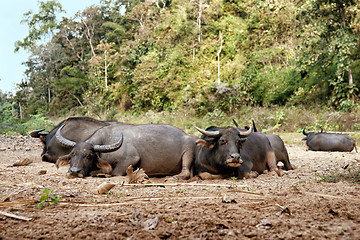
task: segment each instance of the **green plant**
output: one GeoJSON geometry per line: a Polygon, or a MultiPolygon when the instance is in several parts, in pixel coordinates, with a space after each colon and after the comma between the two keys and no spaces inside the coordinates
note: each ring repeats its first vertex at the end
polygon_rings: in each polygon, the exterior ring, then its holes
{"type": "Polygon", "coordinates": [[[53,192],[52,190],[44,189],[42,193],[44,194],[40,195],[40,200],[39,198],[40,203],[37,206],[38,209],[40,209],[45,206],[57,205],[61,199],[61,196],[57,195],[50,194],[53,192]]]}
{"type": "Polygon", "coordinates": [[[344,169],[340,170],[332,170],[334,171],[328,170],[323,174],[317,173],[314,174],[320,178],[319,182],[330,182],[335,183],[340,181],[341,180],[347,181],[352,183],[356,183],[359,184],[360,182],[360,165],[358,164],[352,163],[352,164],[345,166],[344,169]]]}

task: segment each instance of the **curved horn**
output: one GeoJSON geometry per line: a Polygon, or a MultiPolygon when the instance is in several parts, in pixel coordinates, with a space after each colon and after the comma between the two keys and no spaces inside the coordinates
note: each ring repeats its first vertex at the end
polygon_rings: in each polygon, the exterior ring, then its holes
{"type": "Polygon", "coordinates": [[[249,130],[244,131],[237,129],[240,134],[240,137],[244,138],[249,136],[253,131],[253,127],[251,125],[249,129],[249,130]]]}
{"type": "Polygon", "coordinates": [[[219,137],[220,135],[220,131],[207,131],[202,129],[195,126],[196,129],[203,134],[209,137],[219,137]]]}
{"type": "Polygon", "coordinates": [[[57,131],[55,135],[56,138],[59,143],[66,147],[74,147],[76,144],[76,142],[74,142],[63,137],[60,132],[61,130],[64,126],[63,124],[57,131]]]}
{"type": "Polygon", "coordinates": [[[235,119],[233,119],[233,122],[238,129],[239,127],[239,126],[235,119]]]}
{"type": "Polygon", "coordinates": [[[39,133],[45,130],[44,128],[42,129],[33,131],[29,133],[30,136],[34,138],[38,138],[42,135],[46,135],[49,133],[39,133]]]}
{"type": "Polygon", "coordinates": [[[105,153],[108,152],[112,152],[118,150],[121,146],[123,142],[123,134],[121,133],[119,141],[113,144],[107,145],[94,145],[94,151],[99,152],[105,153]]]}
{"type": "Polygon", "coordinates": [[[303,130],[303,134],[307,136],[309,134],[305,132],[305,127],[303,130]]]}
{"type": "Polygon", "coordinates": [[[253,131],[256,132],[258,132],[257,128],[256,128],[254,120],[252,120],[253,127],[253,131]]]}

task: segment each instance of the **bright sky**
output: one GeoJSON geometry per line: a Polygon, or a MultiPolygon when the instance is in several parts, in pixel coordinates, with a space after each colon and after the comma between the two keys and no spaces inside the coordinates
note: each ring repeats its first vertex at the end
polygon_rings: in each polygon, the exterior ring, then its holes
{"type": "MultiPolygon", "coordinates": [[[[38,0],[12,0],[10,1],[1,1],[0,16],[0,27],[1,31],[0,38],[0,90],[3,92],[10,92],[15,93],[16,87],[15,83],[20,83],[24,78],[25,66],[21,64],[28,59],[29,53],[23,50],[21,50],[14,54],[14,45],[17,40],[22,40],[28,35],[28,29],[26,24],[22,24],[20,23],[23,18],[23,14],[31,10],[36,13],[38,12],[38,0]]],[[[90,6],[99,4],[100,0],[57,0],[66,12],[66,17],[72,17],[76,12],[81,11],[90,6]]]]}

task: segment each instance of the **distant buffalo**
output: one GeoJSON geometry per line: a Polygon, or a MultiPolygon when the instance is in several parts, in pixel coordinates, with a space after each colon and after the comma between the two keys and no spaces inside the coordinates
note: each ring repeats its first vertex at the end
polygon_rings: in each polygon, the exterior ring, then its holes
{"type": "MultiPolygon", "coordinates": [[[[278,135],[274,134],[265,134],[265,135],[268,139],[270,142],[271,146],[273,149],[275,153],[276,158],[276,162],[282,162],[284,166],[285,170],[293,170],[293,168],[290,162],[287,150],[283,141],[278,135]]],[[[253,127],[253,131],[256,132],[258,132],[257,128],[256,128],[254,120],[252,120],[253,127]]],[[[233,120],[233,121],[237,128],[239,128],[239,126],[235,120],[233,120]]],[[[245,127],[245,129],[248,129],[248,127],[245,127]]]]}
{"type": "Polygon", "coordinates": [[[354,140],[348,136],[343,134],[327,133],[320,132],[320,133],[311,132],[307,132],[303,128],[303,133],[306,137],[302,139],[307,141],[306,142],[306,143],[310,150],[317,151],[330,151],[351,152],[355,147],[355,149],[357,153],[356,145],[354,140]]]}

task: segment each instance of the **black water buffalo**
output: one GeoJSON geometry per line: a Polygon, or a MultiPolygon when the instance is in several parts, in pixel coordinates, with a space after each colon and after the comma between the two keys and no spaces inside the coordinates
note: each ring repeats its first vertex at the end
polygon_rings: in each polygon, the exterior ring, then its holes
{"type": "Polygon", "coordinates": [[[71,152],[67,155],[59,158],[57,166],[61,165],[65,163],[70,163],[69,176],[80,177],[86,177],[93,171],[100,170],[113,176],[121,175],[125,175],[127,168],[131,165],[136,168],[142,168],[148,176],[161,176],[176,175],[172,179],[186,179],[190,177],[190,169],[193,163],[195,150],[196,146],[194,138],[186,134],[181,130],[173,126],[152,124],[138,125],[118,124],[104,127],[98,130],[89,138],[86,141],[77,143],[62,136],[60,127],[56,134],[56,139],[65,146],[72,148],[71,152]],[[120,139],[121,133],[123,136],[123,142],[120,148],[120,139]]]}
{"type": "Polygon", "coordinates": [[[98,129],[115,123],[117,122],[106,122],[87,117],[71,117],[61,122],[48,133],[42,133],[43,129],[37,130],[30,133],[30,136],[34,138],[40,138],[40,139],[44,146],[43,151],[41,155],[43,161],[48,162],[55,163],[59,157],[70,153],[71,149],[63,146],[56,140],[55,135],[56,131],[62,126],[64,125],[62,132],[63,136],[74,142],[84,141],[88,138],[98,129]]]}
{"type": "Polygon", "coordinates": [[[268,170],[273,171],[277,171],[275,156],[274,152],[271,147],[269,141],[264,134],[253,132],[252,127],[248,130],[242,130],[231,127],[222,128],[218,127],[210,127],[205,130],[199,128],[195,128],[203,134],[197,142],[196,155],[194,169],[194,173],[203,179],[220,178],[224,178],[234,176],[240,178],[247,178],[255,174],[256,176],[261,173],[268,170]]]}
{"type": "MultiPolygon", "coordinates": [[[[284,166],[285,170],[293,170],[293,168],[290,162],[287,150],[283,141],[278,135],[274,134],[265,134],[265,136],[269,139],[271,147],[272,147],[275,153],[276,160],[277,164],[278,162],[282,162],[284,166]]],[[[254,132],[258,132],[258,131],[255,125],[255,123],[252,119],[252,123],[254,131],[254,132]]],[[[233,118],[233,121],[237,128],[239,128],[239,126],[235,120],[233,118]]],[[[248,129],[248,127],[245,127],[245,129],[248,129]]]]}
{"type": "Polygon", "coordinates": [[[343,134],[327,133],[319,132],[321,133],[307,132],[303,128],[303,133],[306,137],[302,140],[306,140],[306,143],[310,150],[317,151],[330,151],[351,152],[355,147],[355,149],[357,153],[356,145],[354,140],[348,136],[343,134]]]}

